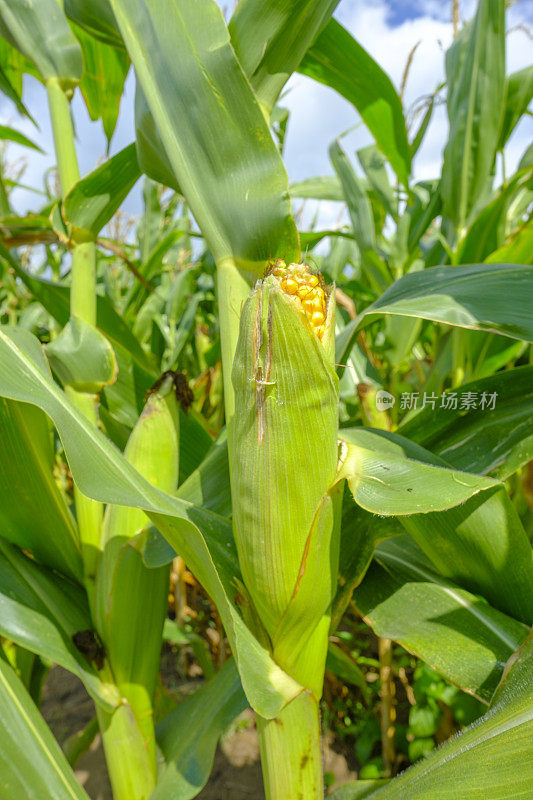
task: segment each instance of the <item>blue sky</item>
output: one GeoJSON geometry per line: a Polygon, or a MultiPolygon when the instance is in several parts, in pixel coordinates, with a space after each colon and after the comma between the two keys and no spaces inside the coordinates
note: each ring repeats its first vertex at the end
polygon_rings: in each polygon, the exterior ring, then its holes
{"type": "MultiPolygon", "coordinates": [[[[408,56],[413,47],[419,42],[407,83],[404,101],[407,111],[421,97],[433,91],[444,78],[444,50],[452,41],[451,3],[446,0],[340,0],[335,15],[383,67],[398,88],[408,56]]],[[[291,181],[332,172],[327,153],[330,142],[342,132],[358,124],[358,116],[353,107],[329,89],[299,75],[294,75],[287,85],[283,102],[291,111],[286,141],[285,160],[291,181]]],[[[20,118],[9,101],[0,98],[0,121],[24,132],[43,147],[44,156],[11,145],[8,152],[8,161],[24,160],[26,167],[23,181],[31,185],[41,185],[44,172],[54,164],[51,130],[43,86],[30,77],[25,77],[24,100],[38,121],[40,130],[36,131],[28,121],[20,118]]],[[[91,123],[79,94],[72,103],[78,141],[77,145],[82,174],[90,171],[105,155],[106,144],[100,123],[91,123]]],[[[446,113],[444,106],[437,109],[415,164],[415,176],[419,179],[435,177],[439,172],[447,129],[446,113]]],[[[117,152],[134,138],[133,112],[134,78],[130,72],[122,102],[118,126],[112,141],[111,153],[117,152]]],[[[509,33],[507,53],[508,73],[531,64],[531,41],[523,30],[519,28],[509,33]]],[[[509,143],[508,154],[508,170],[512,170],[532,138],[532,125],[527,120],[522,122],[509,143]]],[[[532,0],[521,0],[508,11],[508,28],[533,22],[532,0]]],[[[350,154],[372,141],[364,126],[360,126],[343,141],[350,154]]],[[[36,196],[19,189],[14,197],[17,210],[21,212],[38,207],[36,196]]],[[[133,216],[140,211],[140,191],[138,186],[125,203],[124,210],[133,216]]],[[[322,208],[323,225],[335,224],[338,220],[338,208],[333,203],[322,208]]],[[[475,7],[473,0],[461,0],[462,17],[468,19],[475,7]]]]}

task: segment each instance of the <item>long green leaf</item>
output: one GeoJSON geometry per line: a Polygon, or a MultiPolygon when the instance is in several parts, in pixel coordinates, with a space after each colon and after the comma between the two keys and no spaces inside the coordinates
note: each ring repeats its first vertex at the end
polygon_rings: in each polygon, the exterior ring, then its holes
{"type": "Polygon", "coordinates": [[[300,64],[298,71],[334,89],[354,105],[374,137],[378,146],[387,158],[401,182],[407,186],[411,164],[411,155],[401,103],[392,83],[387,75],[363,48],[336,20],[330,20],[300,64]]]}
{"type": "Polygon", "coordinates": [[[444,215],[449,218],[460,232],[464,229],[472,211],[483,199],[490,186],[490,178],[500,133],[505,95],[505,0],[480,0],[475,18],[463,28],[446,54],[446,68],[448,89],[447,102],[450,130],[448,142],[445,149],[441,185],[444,215]]]}
{"type": "Polygon", "coordinates": [[[461,327],[498,333],[513,338],[533,342],[533,317],[530,310],[533,305],[533,267],[511,264],[475,264],[461,267],[437,267],[405,275],[390,286],[378,300],[367,308],[337,335],[336,360],[342,363],[345,353],[351,349],[355,336],[363,321],[367,324],[371,315],[380,314],[395,314],[422,318],[461,327]]]}
{"type": "MultiPolygon", "coordinates": [[[[533,551],[515,508],[503,486],[497,485],[467,499],[464,503],[443,511],[398,516],[401,523],[441,574],[470,591],[482,594],[494,607],[527,624],[533,619],[533,551]]],[[[390,496],[391,507],[403,503],[402,495],[411,483],[407,481],[408,471],[396,481],[390,479],[387,469],[391,457],[409,464],[405,457],[433,466],[448,466],[444,460],[399,435],[367,428],[341,430],[341,436],[365,448],[375,459],[369,489],[363,484],[363,500],[390,496]]],[[[382,514],[377,502],[372,511],[382,514]]],[[[359,486],[355,483],[356,501],[359,486]]]]}
{"type": "Polygon", "coordinates": [[[346,478],[357,503],[366,510],[382,515],[407,515],[439,511],[458,505],[479,491],[490,489],[497,485],[493,480],[447,469],[434,463],[427,463],[425,456],[423,460],[417,460],[397,441],[389,440],[364,428],[341,430],[340,436],[346,447],[340,458],[345,458],[339,475],[346,478]]]}
{"type": "MultiPolygon", "coordinates": [[[[362,181],[355,172],[338,140],[335,140],[329,148],[329,155],[341,183],[352,223],[355,239],[360,248],[362,253],[375,247],[376,238],[371,204],[362,181]]],[[[382,292],[387,286],[386,280],[381,287],[382,292]]]]}
{"type": "Polygon", "coordinates": [[[503,672],[504,665],[511,655],[527,637],[528,627],[494,609],[482,600],[441,577],[409,538],[403,535],[383,543],[376,548],[374,560],[361,585],[355,590],[354,601],[357,608],[379,636],[393,639],[424,660],[455,685],[489,703],[503,672]]]}
{"type": "Polygon", "coordinates": [[[449,392],[437,399],[435,409],[429,404],[401,427],[398,432],[409,439],[438,454],[456,468],[478,474],[490,474],[502,480],[533,458],[533,366],[525,366],[515,369],[502,371],[492,376],[461,386],[460,391],[449,392]],[[461,408],[461,395],[470,397],[473,406],[466,411],[461,408]],[[457,409],[453,399],[455,394],[457,409]]]}
{"type": "Polygon", "coordinates": [[[180,187],[217,261],[234,258],[247,273],[260,274],[269,256],[279,255],[293,259],[299,256],[296,228],[289,212],[287,176],[263,115],[232,49],[221,12],[214,0],[198,0],[193,4],[179,0],[110,0],[169,160],[180,187]],[[158,56],[148,59],[146,53],[158,56]]]}
{"type": "Polygon", "coordinates": [[[486,263],[517,263],[533,265],[533,221],[530,221],[523,227],[515,231],[508,242],[489,255],[486,259],[486,263]]]}
{"type": "Polygon", "coordinates": [[[64,6],[65,12],[70,19],[94,37],[105,43],[118,48],[124,48],[124,43],[110,4],[109,0],[64,0],[64,6]]]}
{"type": "Polygon", "coordinates": [[[88,796],[76,779],[68,762],[57,742],[14,670],[0,656],[0,723],[2,730],[2,746],[0,750],[0,799],[7,800],[18,798],[28,800],[89,800],[88,796]]]}
{"type": "Polygon", "coordinates": [[[26,107],[22,102],[21,91],[19,91],[12,85],[9,75],[4,68],[0,59],[0,91],[13,102],[20,114],[26,116],[35,123],[35,121],[31,116],[26,107]]]}
{"type": "Polygon", "coordinates": [[[73,24],[73,29],[82,49],[84,66],[82,78],[80,84],[80,90],[85,100],[90,117],[94,121],[101,118],[105,134],[109,143],[114,132],[118,118],[120,103],[129,66],[129,59],[123,51],[97,40],[82,28],[73,24]]]}
{"type": "Polygon", "coordinates": [[[485,261],[494,251],[503,246],[509,225],[507,217],[508,208],[520,191],[524,189],[531,180],[533,173],[533,165],[518,171],[493,200],[487,204],[473,221],[457,249],[456,257],[457,263],[474,263],[485,261]]]}
{"type": "Polygon", "coordinates": [[[138,81],[135,92],[135,131],[139,163],[142,170],[149,178],[168,187],[181,194],[181,190],[171,163],[168,157],[149,106],[144,93],[138,81]]]}
{"type": "Polygon", "coordinates": [[[1,398],[0,403],[0,433],[2,444],[2,456],[0,460],[0,535],[32,553],[38,561],[81,581],[82,573],[81,551],[75,522],[55,482],[52,471],[53,465],[53,454],[51,433],[46,416],[38,409],[30,405],[14,402],[1,398]]]}
{"type": "Polygon", "coordinates": [[[358,782],[346,785],[332,795],[335,800],[354,800],[363,796],[372,800],[448,800],[452,797],[459,797],[463,800],[528,798],[533,780],[533,682],[531,678],[533,666],[533,640],[531,636],[514,659],[509,662],[510,668],[497,693],[492,707],[487,714],[456,737],[380,789],[367,795],[359,793],[358,782]]]}
{"type": "Polygon", "coordinates": [[[339,180],[337,176],[326,176],[322,177],[315,177],[291,184],[290,189],[291,198],[307,198],[319,200],[327,200],[344,202],[345,198],[343,190],[339,180]]]}
{"type": "Polygon", "coordinates": [[[251,704],[266,718],[275,716],[282,707],[301,691],[301,687],[279,668],[246,626],[235,604],[235,573],[227,571],[227,562],[220,560],[214,548],[209,550],[210,537],[215,536],[218,516],[158,490],[145,480],[95,427],[91,425],[27,353],[32,336],[14,329],[0,330],[0,393],[23,402],[38,403],[54,421],[62,439],[74,479],[83,493],[104,502],[144,509],[157,527],[183,557],[217,605],[238,664],[244,689],[251,704]]]}
{"type": "Polygon", "coordinates": [[[533,66],[529,66],[508,76],[506,80],[506,91],[504,115],[498,145],[498,150],[502,150],[517,124],[521,118],[527,111],[528,106],[533,98],[533,66]]]}
{"type": "Polygon", "coordinates": [[[206,456],[198,467],[178,489],[178,496],[194,504],[211,510],[216,513],[227,517],[231,517],[231,492],[229,472],[227,441],[224,431],[213,444],[206,456]]]}
{"type": "Polygon", "coordinates": [[[58,0],[39,0],[39,4],[25,0],[0,0],[0,32],[29,59],[34,62],[43,79],[47,81],[53,78],[58,79],[64,87],[75,86],[82,76],[82,62],[81,49],[68,24],[58,0]]]}
{"type": "Polygon", "coordinates": [[[38,151],[43,152],[41,148],[29,139],[23,134],[13,128],[2,125],[0,125],[0,140],[7,140],[15,143],[38,151]]]}
{"type": "Polygon", "coordinates": [[[397,214],[397,201],[386,170],[385,159],[374,144],[357,150],[357,157],[368,179],[369,183],[379,198],[385,211],[393,217],[397,214]]]}
{"type": "Polygon", "coordinates": [[[232,45],[259,101],[270,113],[281,90],[293,71],[297,68],[307,49],[327,22],[338,4],[338,0],[255,0],[240,0],[229,24],[232,45]]]}
{"type": "Polygon", "coordinates": [[[213,678],[187,698],[158,724],[156,731],[157,740],[165,758],[165,763],[151,800],[189,800],[197,795],[209,777],[218,740],[236,716],[247,707],[247,701],[242,688],[235,662],[232,658],[213,678]]]}
{"type": "Polygon", "coordinates": [[[533,556],[531,545],[515,508],[504,488],[500,488],[472,497],[461,506],[439,513],[401,518],[401,523],[437,568],[441,574],[473,592],[482,594],[494,607],[528,624],[533,621],[533,556]]]}
{"type": "Polygon", "coordinates": [[[63,211],[66,220],[76,228],[95,237],[116,212],[141,175],[137,159],[135,144],[131,144],[98,167],[74,186],[64,200],[63,211]]]}
{"type": "Polygon", "coordinates": [[[115,687],[101,682],[95,669],[73,644],[72,637],[75,633],[92,628],[86,596],[82,589],[52,571],[39,566],[15,547],[0,539],[0,633],[12,641],[52,662],[56,662],[78,676],[84,683],[88,691],[95,700],[109,708],[120,703],[120,697],[115,687]]]}
{"type": "Polygon", "coordinates": [[[373,780],[358,780],[355,782],[351,782],[337,788],[330,797],[334,800],[363,800],[373,796],[374,792],[384,785],[390,782],[390,779],[375,779],[373,780]]]}

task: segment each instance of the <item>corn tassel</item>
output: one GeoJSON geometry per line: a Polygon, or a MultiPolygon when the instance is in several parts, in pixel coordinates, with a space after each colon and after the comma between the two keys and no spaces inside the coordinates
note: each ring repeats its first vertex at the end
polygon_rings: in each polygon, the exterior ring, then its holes
{"type": "Polygon", "coordinates": [[[235,538],[244,582],[254,613],[246,616],[260,641],[268,641],[274,660],[304,689],[273,721],[258,719],[265,786],[269,800],[289,800],[304,797],[309,800],[323,797],[318,711],[322,687],[332,599],[335,591],[338,556],[336,505],[339,493],[334,486],[338,459],[338,385],[333,356],[334,304],[318,276],[312,275],[304,265],[288,265],[278,260],[270,274],[256,286],[244,305],[232,377],[235,394],[235,416],[229,429],[229,444],[235,538]]]}

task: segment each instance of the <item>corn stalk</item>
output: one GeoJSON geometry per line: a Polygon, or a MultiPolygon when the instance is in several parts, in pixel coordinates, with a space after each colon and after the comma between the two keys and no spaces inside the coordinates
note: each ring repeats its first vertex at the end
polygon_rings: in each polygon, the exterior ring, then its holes
{"type": "MultiPolygon", "coordinates": [[[[75,485],[74,492],[83,559],[85,583],[97,630],[103,642],[106,658],[100,672],[102,678],[118,687],[123,702],[112,712],[97,706],[97,714],[115,800],[146,800],[155,787],[157,776],[155,736],[152,704],[159,663],[163,622],[166,613],[169,567],[147,570],[133,538],[147,523],[147,517],[139,510],[109,506],[104,517],[102,504],[86,497],[75,485]]],[[[171,493],[177,488],[179,423],[176,395],[170,378],[150,397],[143,413],[131,435],[126,448],[126,457],[156,485],[171,493]]],[[[94,239],[85,232],[72,227],[72,256],[69,329],[84,324],[94,331],[96,324],[96,256],[94,239]]],[[[56,77],[46,81],[62,195],[66,196],[80,178],[69,104],[69,90],[56,77]]],[[[65,391],[79,409],[96,426],[98,422],[98,393],[102,385],[95,374],[84,386],[65,384],[65,391]]]]}
{"type": "MultiPolygon", "coordinates": [[[[57,77],[51,77],[46,84],[60,184],[63,197],[67,195],[70,190],[80,179],[69,100],[69,94],[72,90],[65,87],[57,77]]],[[[76,231],[73,235],[70,304],[71,317],[82,320],[92,326],[96,325],[96,255],[94,241],[76,241],[76,231]]],[[[103,515],[103,505],[84,496],[75,485],[74,492],[78,525],[82,546],[85,580],[89,597],[92,599],[94,579],[96,571],[100,546],[100,533],[103,515]]],[[[93,392],[81,392],[67,386],[67,391],[78,408],[96,425],[98,418],[97,406],[98,400],[97,394],[93,392]]]]}

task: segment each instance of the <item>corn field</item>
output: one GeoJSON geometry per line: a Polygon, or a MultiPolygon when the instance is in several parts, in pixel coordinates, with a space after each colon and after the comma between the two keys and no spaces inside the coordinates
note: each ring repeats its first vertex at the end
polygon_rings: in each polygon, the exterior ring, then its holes
{"type": "MultiPolygon", "coordinates": [[[[112,800],[185,800],[204,795],[219,742],[250,707],[258,737],[263,785],[243,795],[271,800],[501,800],[533,797],[533,144],[509,173],[509,140],[532,117],[533,69],[507,70],[509,11],[504,0],[479,0],[467,21],[453,2],[454,39],[442,57],[447,78],[412,111],[381,66],[334,16],[345,0],[240,0],[232,12],[209,0],[0,0],[0,89],[2,97],[0,196],[0,800],[90,800],[75,766],[97,739],[102,744],[112,800]],[[330,172],[290,184],[284,160],[286,83],[296,72],[342,96],[373,142],[352,154],[342,129],[329,147],[330,172]],[[111,142],[128,73],[135,76],[135,117],[127,145],[83,175],[71,104],[77,97],[111,142]],[[60,667],[74,675],[91,698],[91,718],[72,740],[59,742],[41,711],[47,675],[60,667]],[[39,146],[18,127],[43,123],[23,92],[28,76],[42,85],[53,135],[55,169],[30,188],[9,152],[15,144],[31,153],[39,146]],[[448,128],[440,175],[419,181],[414,173],[433,114],[445,104],[448,128]],[[162,651],[179,662],[196,665],[192,691],[173,693],[162,677],[162,651]],[[324,763],[324,748],[333,736],[355,762],[353,777],[341,784],[324,763]],[[130,221],[121,209],[134,187],[143,189],[140,215],[130,221]],[[39,209],[21,213],[14,199],[21,188],[33,192],[39,209]],[[340,208],[339,224],[326,229],[320,222],[324,202],[340,208]]],[[[217,800],[236,800],[229,788],[217,800]]]]}

